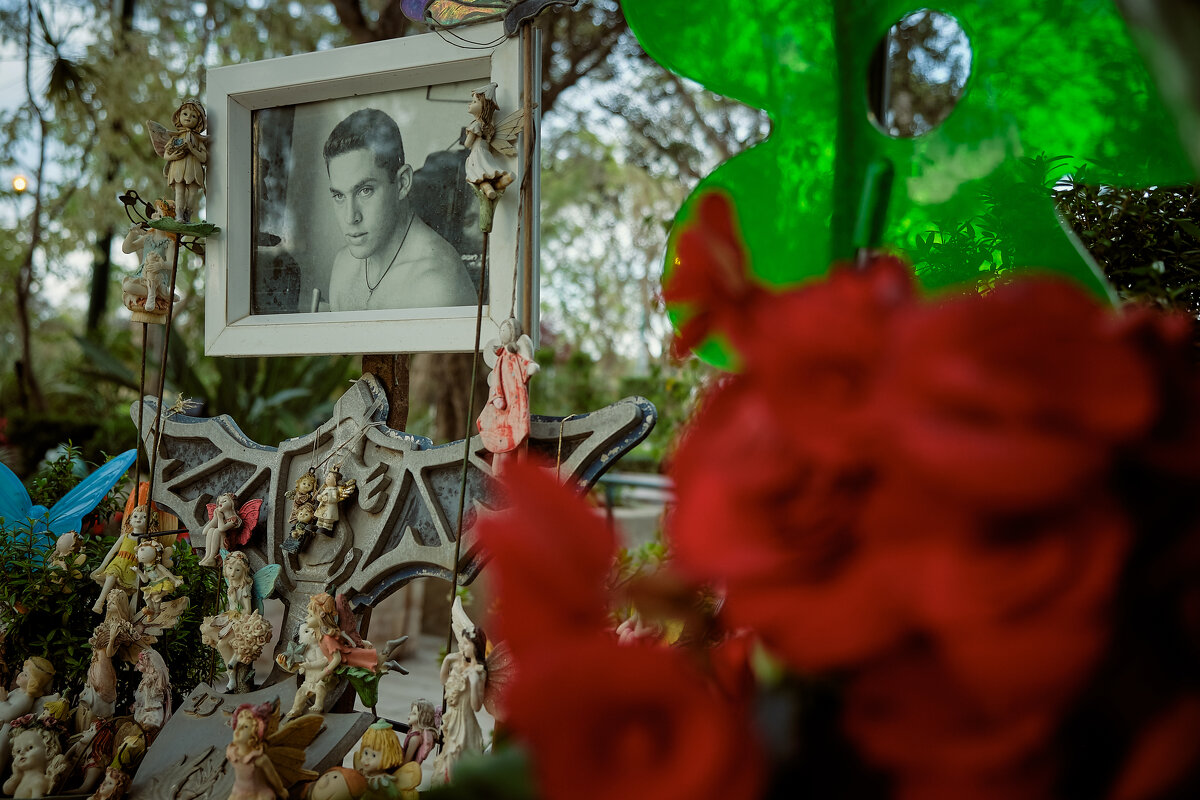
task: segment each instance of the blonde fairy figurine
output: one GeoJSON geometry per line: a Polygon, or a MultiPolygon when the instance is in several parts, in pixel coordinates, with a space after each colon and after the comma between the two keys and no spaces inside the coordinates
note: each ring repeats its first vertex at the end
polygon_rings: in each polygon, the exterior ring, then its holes
{"type": "Polygon", "coordinates": [[[138,537],[158,530],[158,520],[157,509],[146,503],[142,487],[149,488],[144,481],[141,487],[134,491],[127,502],[120,535],[98,568],[90,576],[103,587],[92,609],[97,614],[104,613],[106,599],[110,591],[118,588],[132,596],[137,586],[136,559],[138,537]]]}
{"type": "Polygon", "coordinates": [[[417,800],[416,790],[422,779],[422,771],[419,762],[411,761],[406,763],[398,734],[387,721],[379,720],[370,726],[361,738],[359,748],[354,757],[354,766],[367,780],[368,786],[380,797],[397,797],[403,800],[417,800]]]}
{"type": "Polygon", "coordinates": [[[193,214],[197,209],[199,195],[205,188],[205,167],[208,156],[208,137],[203,135],[207,125],[206,113],[200,101],[193,96],[184,99],[172,116],[174,131],[153,121],[147,121],[153,147],[156,153],[165,159],[164,172],[168,185],[174,192],[176,210],[181,221],[190,222],[193,214]]]}

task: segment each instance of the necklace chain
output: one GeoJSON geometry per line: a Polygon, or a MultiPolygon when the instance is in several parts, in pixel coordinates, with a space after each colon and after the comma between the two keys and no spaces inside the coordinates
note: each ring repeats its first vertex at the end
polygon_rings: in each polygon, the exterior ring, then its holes
{"type": "Polygon", "coordinates": [[[399,253],[403,247],[411,227],[415,213],[410,217],[402,239],[393,257],[379,278],[374,286],[370,286],[368,275],[368,266],[369,256],[363,259],[363,266],[364,282],[368,290],[368,301],[379,286],[397,260],[399,253]]]}

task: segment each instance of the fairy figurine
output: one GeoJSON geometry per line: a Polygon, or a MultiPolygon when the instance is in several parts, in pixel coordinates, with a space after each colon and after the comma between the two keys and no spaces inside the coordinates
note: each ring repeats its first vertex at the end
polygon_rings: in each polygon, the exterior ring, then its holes
{"type": "Polygon", "coordinates": [[[155,649],[147,647],[141,651],[135,664],[135,669],[143,676],[135,690],[135,700],[133,708],[133,719],[152,740],[165,725],[172,713],[172,700],[169,671],[164,659],[155,649]]]}
{"type": "Polygon", "coordinates": [[[429,700],[421,698],[411,704],[408,722],[409,729],[403,743],[404,757],[405,761],[422,763],[434,749],[441,723],[440,710],[429,700]]]}
{"type": "Polygon", "coordinates": [[[197,209],[198,198],[205,186],[205,167],[208,157],[208,137],[203,135],[207,125],[206,111],[196,97],[186,97],[171,117],[175,131],[153,121],[146,121],[155,153],[166,160],[163,173],[167,180],[168,187],[174,191],[176,210],[181,221],[190,222],[193,214],[197,209]]]}
{"type": "Polygon", "coordinates": [[[441,681],[444,687],[446,709],[443,719],[442,731],[443,737],[442,749],[434,761],[434,785],[449,783],[453,767],[462,756],[483,751],[483,735],[476,713],[482,709],[488,676],[485,659],[486,649],[486,638],[482,630],[475,626],[466,614],[460,597],[456,597],[451,610],[452,627],[457,641],[458,652],[447,655],[441,666],[441,681]]]}
{"type": "Polygon", "coordinates": [[[136,551],[137,566],[133,568],[141,585],[141,591],[150,617],[157,617],[161,608],[161,602],[183,584],[183,580],[171,572],[163,565],[164,549],[162,543],[153,538],[145,538],[138,543],[136,551]]]}
{"type": "Polygon", "coordinates": [[[86,555],[81,552],[82,546],[82,541],[77,531],[66,531],[57,538],[53,552],[50,558],[51,575],[48,588],[66,591],[71,589],[64,589],[64,584],[68,577],[73,581],[82,577],[82,573],[78,568],[86,562],[86,555]]]}
{"type": "Polygon", "coordinates": [[[240,547],[247,544],[258,521],[263,500],[259,497],[248,501],[239,508],[236,507],[236,499],[233,493],[223,493],[217,497],[215,502],[207,505],[210,518],[203,529],[205,555],[203,559],[199,562],[201,566],[216,566],[222,547],[240,547]]]}
{"type": "Polygon", "coordinates": [[[239,705],[234,711],[231,721],[233,732],[232,740],[224,753],[234,775],[234,783],[228,800],[261,800],[265,798],[288,797],[290,788],[301,780],[312,780],[318,777],[318,773],[302,768],[305,758],[305,751],[323,727],[323,717],[316,715],[307,716],[280,726],[279,703],[277,699],[270,703],[239,705]]]}
{"type": "Polygon", "coordinates": [[[91,573],[91,577],[102,586],[100,594],[92,608],[93,613],[102,614],[105,610],[105,601],[110,591],[118,588],[128,595],[133,595],[137,584],[136,553],[139,537],[156,532],[159,528],[157,508],[147,502],[148,484],[144,482],[130,494],[122,521],[121,533],[97,569],[91,573]]]}
{"type": "Polygon", "coordinates": [[[315,497],[319,480],[311,467],[297,479],[293,488],[285,492],[285,497],[291,499],[292,505],[288,520],[291,529],[281,544],[283,551],[295,554],[300,552],[316,529],[315,515],[317,504],[315,497]]]}
{"type": "Polygon", "coordinates": [[[271,638],[273,630],[271,624],[263,615],[263,600],[274,592],[275,583],[281,570],[280,565],[267,565],[257,571],[252,571],[245,553],[234,551],[225,558],[222,572],[226,582],[226,610],[220,614],[204,617],[201,623],[201,636],[204,644],[218,651],[227,670],[227,691],[243,693],[251,690],[253,679],[253,665],[271,638]]]}
{"type": "MultiPolygon", "coordinates": [[[[133,312],[132,321],[165,324],[170,288],[170,272],[174,258],[175,234],[153,228],[142,221],[131,226],[122,244],[122,253],[140,253],[140,268],[137,274],[125,278],[122,282],[122,304],[133,312]]],[[[175,204],[160,198],[152,204],[151,220],[175,217],[175,204]]]]}
{"type": "Polygon", "coordinates": [[[401,800],[417,800],[417,789],[423,778],[420,762],[406,761],[404,751],[398,735],[390,723],[385,720],[378,720],[370,726],[361,738],[359,748],[353,758],[354,767],[366,778],[369,787],[379,798],[397,798],[401,800]]]}
{"type": "Polygon", "coordinates": [[[515,140],[524,124],[524,112],[521,108],[495,124],[493,119],[498,107],[495,97],[497,84],[491,83],[473,90],[468,109],[473,119],[465,128],[464,144],[469,151],[465,166],[467,182],[473,187],[480,199],[480,230],[490,233],[495,203],[509,185],[513,183],[515,176],[496,156],[506,156],[512,158],[516,156],[515,140]]]}

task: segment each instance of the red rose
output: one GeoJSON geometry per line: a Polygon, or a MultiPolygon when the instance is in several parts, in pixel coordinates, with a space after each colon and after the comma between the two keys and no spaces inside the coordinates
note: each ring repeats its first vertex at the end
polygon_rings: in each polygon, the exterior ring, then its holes
{"type": "Polygon", "coordinates": [[[685,305],[687,313],[674,346],[680,355],[693,348],[718,330],[727,334],[747,319],[746,310],[767,295],[766,290],[754,282],[747,272],[747,256],[729,199],[721,192],[706,193],[699,201],[692,218],[684,224],[676,245],[674,269],[665,282],[663,295],[666,302],[685,305]]]}
{"type": "Polygon", "coordinates": [[[640,645],[618,645],[612,637],[597,636],[564,641],[522,665],[508,694],[509,721],[515,734],[528,745],[542,795],[549,800],[608,800],[625,797],[651,797],[660,800],[696,800],[700,798],[756,798],[762,784],[763,764],[743,708],[730,703],[701,677],[682,653],[668,648],[640,645]]]}
{"type": "Polygon", "coordinates": [[[888,566],[870,557],[859,535],[857,519],[875,480],[867,463],[853,457],[852,434],[846,433],[847,443],[830,440],[822,457],[802,451],[792,439],[781,435],[770,405],[749,379],[738,375],[724,384],[708,399],[677,450],[673,468],[678,504],[668,520],[668,537],[682,570],[700,581],[718,581],[725,591],[725,612],[732,627],[751,627],[792,664],[814,670],[867,656],[892,643],[902,631],[894,608],[881,594],[880,572],[888,566]]]}
{"type": "Polygon", "coordinates": [[[510,503],[503,514],[485,517],[480,524],[478,536],[491,560],[489,570],[500,606],[497,620],[499,639],[507,641],[518,659],[528,650],[555,646],[557,636],[600,632],[609,628],[607,581],[616,553],[616,541],[605,520],[591,510],[580,496],[557,483],[552,473],[529,462],[514,464],[506,471],[505,496],[510,503]]]}
{"type": "Polygon", "coordinates": [[[1057,725],[1059,708],[1030,705],[989,708],[974,694],[963,689],[930,651],[912,646],[859,670],[847,686],[843,726],[866,760],[891,772],[895,783],[895,795],[913,800],[956,800],[960,798],[1020,798],[1024,800],[1052,797],[1053,772],[1047,769],[1041,751],[1057,725]]]}
{"type": "Polygon", "coordinates": [[[1073,285],[1048,279],[1026,279],[1001,287],[990,294],[917,307],[898,317],[893,336],[894,357],[889,360],[876,399],[889,422],[882,444],[888,461],[930,483],[940,495],[964,500],[980,511],[1016,511],[1035,509],[1072,496],[1111,467],[1116,449],[1148,431],[1157,403],[1152,373],[1141,353],[1123,335],[1114,315],[1073,285]]]}

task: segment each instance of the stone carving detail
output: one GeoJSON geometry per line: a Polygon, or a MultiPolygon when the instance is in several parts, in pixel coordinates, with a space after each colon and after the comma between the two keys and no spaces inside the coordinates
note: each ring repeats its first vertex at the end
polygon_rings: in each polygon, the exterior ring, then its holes
{"type": "MultiPolygon", "coordinates": [[[[293,640],[311,597],[322,592],[347,594],[354,609],[362,611],[417,576],[450,579],[453,573],[455,528],[464,441],[435,446],[429,439],[386,428],[387,402],[382,384],[368,373],[337,401],[332,418],[311,433],[268,448],[249,439],[230,417],[199,418],[161,412],[152,398],[144,398],[146,420],[163,425],[153,500],[178,516],[186,529],[200,532],[207,520],[206,505],[223,492],[263,499],[258,525],[244,551],[255,570],[270,562],[283,566],[277,589],[287,610],[278,646],[293,640]],[[344,481],[355,480],[358,492],[343,504],[341,518],[332,536],[316,534],[300,553],[287,553],[281,546],[289,532],[290,501],[284,495],[310,467],[319,473],[336,464],[344,481]]],[[[633,396],[596,411],[564,418],[532,417],[530,450],[557,467],[560,479],[587,488],[614,462],[648,435],[656,421],[656,410],[647,400],[633,396]]],[[[485,449],[477,436],[471,439],[463,542],[460,557],[460,582],[470,583],[482,565],[471,530],[480,510],[493,505],[486,488],[491,474],[485,449]]],[[[153,424],[144,425],[145,447],[153,446],[153,424]]],[[[266,685],[288,677],[277,668],[266,685]]],[[[137,419],[137,404],[130,411],[137,419]]]]}

